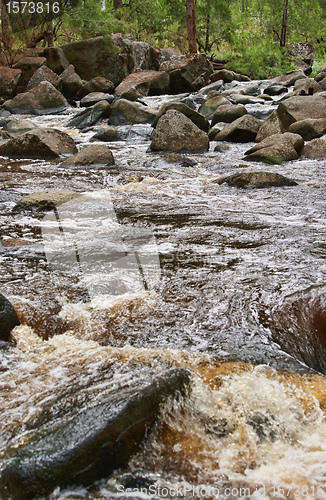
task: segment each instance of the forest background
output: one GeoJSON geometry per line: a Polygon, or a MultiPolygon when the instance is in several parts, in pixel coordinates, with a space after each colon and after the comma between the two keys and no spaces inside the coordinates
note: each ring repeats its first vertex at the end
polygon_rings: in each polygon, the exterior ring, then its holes
{"type": "Polygon", "coordinates": [[[160,48],[172,47],[178,49],[183,53],[199,51],[210,57],[224,60],[227,68],[257,79],[269,78],[294,68],[294,60],[289,54],[288,46],[292,43],[309,43],[315,48],[315,61],[313,70],[326,62],[326,0],[127,0],[56,0],[28,1],[0,0],[1,16],[0,51],[8,57],[12,51],[25,47],[33,47],[44,44],[59,45],[86,38],[114,33],[131,34],[135,40],[143,41],[160,48]],[[189,31],[189,20],[196,25],[195,41],[191,42],[189,31]],[[196,19],[190,19],[191,7],[195,8],[196,19]]]}

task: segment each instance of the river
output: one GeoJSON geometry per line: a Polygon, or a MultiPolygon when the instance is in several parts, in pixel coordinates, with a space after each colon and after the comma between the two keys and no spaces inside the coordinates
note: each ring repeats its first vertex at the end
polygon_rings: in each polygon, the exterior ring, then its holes
{"type": "MultiPolygon", "coordinates": [[[[15,345],[3,344],[0,350],[1,461],[6,462],[8,450],[63,424],[78,409],[85,407],[108,391],[124,391],[140,380],[147,384],[156,375],[174,366],[189,368],[194,375],[191,393],[181,400],[168,402],[154,428],[126,468],[88,487],[55,488],[50,499],[87,499],[238,498],[263,499],[326,498],[325,354],[326,296],[326,186],[324,161],[301,159],[273,166],[245,161],[244,152],[254,144],[229,144],[226,152],[214,152],[214,141],[207,153],[185,155],[196,162],[193,166],[182,167],[164,162],[159,154],[148,153],[149,141],[141,139],[145,126],[133,126],[141,134],[129,141],[110,142],[116,166],[108,168],[61,167],[58,161],[0,159],[1,292],[13,302],[24,324],[14,330],[15,345]],[[68,189],[109,200],[117,226],[134,235],[148,233],[155,248],[147,263],[154,277],[152,286],[111,294],[97,286],[101,270],[87,271],[95,283],[91,296],[85,299],[85,284],[74,267],[65,272],[48,264],[44,229],[54,223],[36,213],[12,213],[12,209],[25,194],[50,189],[68,189]],[[217,183],[221,177],[248,170],[278,172],[296,181],[299,186],[262,189],[239,189],[217,183]]],[[[74,109],[65,114],[59,116],[27,117],[39,125],[55,127],[69,133],[81,148],[101,125],[86,133],[65,127],[74,109]]],[[[95,235],[98,219],[84,213],[88,244],[102,256],[106,253],[105,243],[95,235]]],[[[251,113],[274,109],[276,104],[248,106],[251,113]]],[[[167,97],[143,98],[146,103],[158,108],[167,97]]],[[[82,216],[76,207],[76,222],[82,216]]]]}

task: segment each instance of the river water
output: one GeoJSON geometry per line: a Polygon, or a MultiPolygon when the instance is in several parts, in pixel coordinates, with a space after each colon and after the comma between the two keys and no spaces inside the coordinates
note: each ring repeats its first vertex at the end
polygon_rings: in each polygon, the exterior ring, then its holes
{"type": "MultiPolygon", "coordinates": [[[[141,379],[147,384],[156,375],[174,366],[186,367],[195,374],[190,396],[165,406],[158,423],[126,468],[87,488],[55,489],[51,499],[166,498],[238,498],[263,499],[326,498],[326,380],[326,307],[326,182],[324,161],[302,159],[275,166],[249,162],[242,158],[252,144],[230,144],[226,152],[214,152],[214,141],[208,153],[185,155],[197,163],[187,168],[162,161],[162,156],[148,152],[149,141],[141,139],[145,126],[134,126],[131,130],[141,132],[129,140],[110,143],[116,166],[108,168],[62,168],[59,161],[0,160],[1,291],[15,306],[23,325],[14,330],[15,345],[3,345],[0,351],[1,458],[5,463],[7,450],[59,426],[108,390],[123,390],[141,379]],[[50,267],[45,247],[50,244],[44,235],[54,221],[37,213],[12,213],[13,206],[26,194],[53,188],[73,190],[110,201],[115,217],[114,224],[133,235],[148,233],[155,248],[146,264],[154,277],[151,286],[122,289],[113,295],[97,286],[101,271],[88,267],[87,273],[95,283],[91,295],[85,298],[85,283],[73,266],[65,272],[58,266],[50,267]],[[297,181],[296,187],[242,190],[217,183],[221,177],[248,170],[278,172],[297,181]]],[[[73,109],[65,116],[28,117],[39,125],[55,127],[68,132],[81,148],[100,126],[85,134],[65,127],[73,109]]],[[[107,250],[102,238],[96,236],[98,219],[83,212],[87,242],[103,257],[107,250]]],[[[275,105],[249,105],[250,112],[271,111],[275,105]]],[[[167,97],[145,99],[146,103],[158,108],[167,97]]],[[[74,220],[82,218],[77,206],[74,220]]]]}

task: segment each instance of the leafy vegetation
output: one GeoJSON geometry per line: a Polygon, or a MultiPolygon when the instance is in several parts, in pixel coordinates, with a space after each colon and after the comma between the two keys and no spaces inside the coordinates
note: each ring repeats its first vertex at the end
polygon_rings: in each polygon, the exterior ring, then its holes
{"type": "MultiPolygon", "coordinates": [[[[271,77],[293,68],[293,62],[287,53],[286,44],[293,42],[312,43],[316,49],[316,58],[323,64],[325,57],[326,35],[326,0],[196,0],[197,49],[213,57],[230,61],[227,67],[255,78],[271,77]]],[[[53,11],[54,0],[44,0],[29,2],[39,6],[38,12],[22,11],[22,6],[27,3],[20,0],[1,0],[1,49],[3,53],[19,46],[35,46],[40,43],[57,45],[84,38],[119,32],[123,34],[130,33],[135,39],[148,42],[159,47],[176,47],[184,53],[188,51],[186,7],[187,0],[79,0],[60,0],[56,3],[61,7],[53,11]]]]}

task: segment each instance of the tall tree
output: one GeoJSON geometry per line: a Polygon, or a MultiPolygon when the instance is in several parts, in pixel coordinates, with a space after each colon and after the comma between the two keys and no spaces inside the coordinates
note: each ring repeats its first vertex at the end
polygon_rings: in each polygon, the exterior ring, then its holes
{"type": "Polygon", "coordinates": [[[186,16],[187,30],[189,50],[190,54],[192,54],[197,53],[196,28],[196,19],[195,4],[195,0],[186,0],[186,16]]]}

